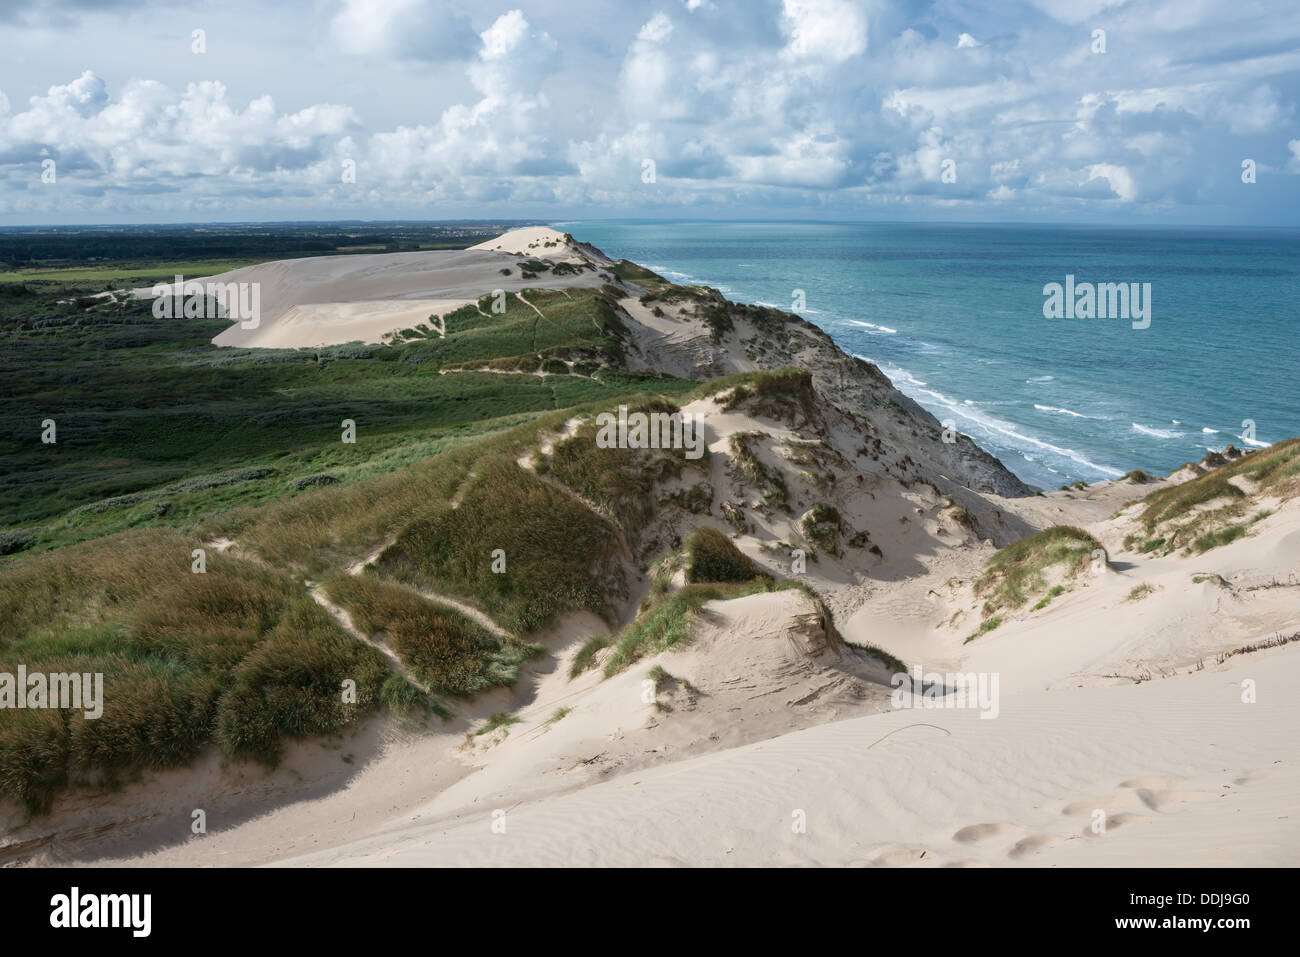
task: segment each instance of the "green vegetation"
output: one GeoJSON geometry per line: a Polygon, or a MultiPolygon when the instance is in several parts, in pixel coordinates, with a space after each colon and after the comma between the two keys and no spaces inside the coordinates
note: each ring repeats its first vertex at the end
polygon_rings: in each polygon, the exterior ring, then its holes
{"type": "Polygon", "coordinates": [[[642,284],[647,281],[665,285],[669,285],[667,280],[650,270],[624,259],[616,262],[610,267],[611,271],[622,280],[642,284]]]}
{"type": "Polygon", "coordinates": [[[191,571],[192,541],[162,530],[113,536],[38,556],[0,571],[0,617],[7,625],[0,639],[0,671],[103,673],[103,717],[86,721],[83,711],[7,710],[0,716],[0,793],[35,811],[47,809],[56,792],[72,784],[131,780],[141,772],[185,765],[210,743],[227,756],[276,763],[287,740],[338,731],[364,717],[378,704],[388,671],[381,654],[349,637],[287,575],[215,552],[207,555],[205,574],[191,571]],[[344,680],[355,681],[355,700],[344,700],[344,680]]]}
{"type": "Polygon", "coordinates": [[[781,470],[760,460],[755,450],[757,443],[767,437],[766,433],[750,431],[733,433],[729,439],[729,447],[733,458],[744,480],[757,489],[766,504],[771,507],[789,511],[788,497],[789,493],[781,470]]]}
{"type": "Polygon", "coordinates": [[[1141,516],[1141,520],[1148,531],[1154,530],[1157,525],[1183,516],[1195,508],[1210,502],[1222,499],[1229,501],[1243,499],[1246,493],[1239,487],[1228,480],[1230,476],[1217,472],[1212,472],[1197,479],[1153,493],[1144,500],[1146,507],[1141,516]]]}
{"type": "MultiPolygon", "coordinates": [[[[681,396],[694,383],[607,370],[588,377],[547,377],[469,372],[446,373],[431,341],[392,346],[351,345],[301,351],[220,349],[208,342],[227,325],[220,321],[155,319],[147,302],[101,303],[87,310],[59,301],[67,292],[35,293],[20,284],[0,297],[0,524],[4,551],[39,550],[139,527],[188,527],[217,512],[272,503],[334,478],[341,485],[411,465],[554,410],[652,393],[681,396]],[[344,419],[356,422],[356,442],[340,442],[344,419]],[[54,421],[56,442],[42,442],[46,419],[54,421]]],[[[567,300],[555,308],[577,310],[569,319],[595,342],[599,305],[567,300]]],[[[529,326],[542,321],[528,308],[529,326]]]]}
{"type": "Polygon", "coordinates": [[[540,654],[545,650],[538,644],[526,644],[500,637],[452,607],[434,603],[399,585],[366,576],[342,576],[332,578],[323,585],[328,598],[348,611],[356,627],[373,636],[380,634],[404,663],[435,693],[465,698],[498,686],[510,686],[517,680],[519,667],[526,658],[540,654]]]}
{"type": "Polygon", "coordinates": [[[504,711],[498,711],[489,716],[484,725],[473,733],[477,736],[481,736],[503,728],[507,728],[511,725],[519,723],[523,720],[517,716],[504,711]]]}
{"type": "Polygon", "coordinates": [[[968,643],[997,628],[1003,623],[1003,616],[999,615],[995,615],[984,620],[978,629],[973,633],[964,639],[963,644],[968,643]]]}
{"type": "Polygon", "coordinates": [[[1088,568],[1095,551],[1105,552],[1099,542],[1085,531],[1072,526],[1055,526],[1001,549],[986,562],[983,573],[974,583],[975,594],[984,597],[984,613],[987,617],[1002,608],[1020,608],[1035,594],[1049,588],[1044,573],[1054,568],[1064,575],[1071,578],[1088,568]]]}
{"type": "Polygon", "coordinates": [[[807,413],[812,407],[814,393],[811,374],[806,369],[782,368],[745,374],[742,380],[735,383],[722,405],[725,410],[732,410],[743,406],[755,414],[786,421],[797,411],[807,413]]]}
{"type": "Polygon", "coordinates": [[[498,304],[491,295],[482,296],[474,306],[465,306],[444,316],[445,336],[430,326],[402,330],[391,338],[397,343],[409,343],[411,350],[405,361],[422,364],[455,365],[466,369],[501,366],[503,360],[514,358],[517,367],[524,372],[523,360],[552,361],[551,371],[568,374],[567,364],[561,371],[555,364],[564,354],[578,350],[606,365],[616,365],[622,353],[621,337],[625,331],[609,295],[593,289],[547,290],[530,288],[503,296],[504,311],[496,311],[498,304]]]}
{"type": "Polygon", "coordinates": [[[400,717],[410,717],[425,711],[431,711],[447,721],[451,713],[437,702],[432,700],[424,691],[399,674],[391,674],[380,690],[380,698],[389,710],[400,717]]]}
{"type": "Polygon", "coordinates": [[[558,708],[548,717],[544,723],[546,725],[553,725],[574,711],[571,707],[563,706],[558,708]]]}
{"type": "Polygon", "coordinates": [[[729,539],[717,530],[705,525],[695,529],[687,539],[684,547],[686,556],[686,580],[691,583],[745,583],[761,577],[769,577],[729,539]]]}
{"type": "Polygon", "coordinates": [[[604,675],[609,677],[619,673],[641,658],[662,652],[687,640],[692,622],[707,601],[735,598],[774,588],[772,581],[760,579],[747,584],[712,583],[708,584],[689,584],[677,592],[654,601],[649,609],[643,612],[617,636],[604,665],[604,675]]]}
{"type": "Polygon", "coordinates": [[[246,259],[215,260],[201,260],[127,263],[118,263],[101,266],[70,266],[59,268],[27,268],[15,270],[0,270],[0,283],[55,282],[91,282],[103,285],[99,288],[138,288],[157,282],[172,282],[178,274],[188,279],[209,276],[254,264],[259,260],[246,259]]]}
{"type": "Polygon", "coordinates": [[[613,644],[613,638],[607,635],[593,637],[587,640],[576,654],[570,666],[569,675],[570,679],[574,679],[587,670],[595,666],[595,655],[603,649],[609,647],[613,644]]]}
{"type": "MultiPolygon", "coordinates": [[[[685,458],[684,449],[642,449],[601,448],[597,443],[598,429],[594,420],[582,423],[570,436],[555,443],[548,465],[549,475],[597,507],[633,539],[653,514],[656,502],[652,493],[656,485],[681,475],[685,466],[707,471],[707,456],[693,461],[685,458]]],[[[680,412],[678,406],[666,400],[650,400],[628,403],[629,415],[636,413],[668,415],[680,412]]]]}
{"type": "Polygon", "coordinates": [[[608,617],[608,601],[626,590],[617,561],[618,535],[610,522],[507,457],[496,457],[480,462],[458,491],[457,506],[445,501],[427,505],[426,514],[403,529],[374,565],[378,573],[432,591],[449,593],[492,609],[497,622],[521,635],[553,623],[562,613],[583,609],[608,617]],[[498,548],[509,558],[506,574],[493,572],[491,552],[498,548]]]}
{"type": "MultiPolygon", "coordinates": [[[[625,592],[626,543],[653,506],[654,483],[690,465],[679,453],[594,455],[562,441],[544,479],[516,461],[569,419],[626,404],[669,409],[698,383],[619,370],[621,326],[608,296],[591,290],[528,290],[496,315],[485,300],[443,316],[447,338],[424,322],[393,344],[290,350],[221,349],[209,343],[227,322],[154,318],[150,302],[90,298],[102,282],[0,282],[0,462],[0,668],[104,673],[104,717],[86,722],[80,713],[8,709],[0,714],[0,792],[40,812],[62,788],[130,780],[145,770],[185,765],[211,745],[227,756],[275,763],[288,740],[338,731],[384,705],[400,716],[448,712],[415,682],[442,696],[468,695],[515,680],[519,666],[538,646],[497,634],[417,591],[441,592],[483,608],[512,632],[523,635],[578,607],[604,614],[625,592]],[[391,673],[384,654],[348,634],[312,599],[305,578],[317,580],[360,629],[386,640],[412,678],[391,673]],[[345,568],[380,546],[382,552],[365,575],[345,575],[345,568]],[[192,550],[205,548],[207,573],[191,573],[192,550]],[[356,423],[356,442],[340,441],[345,418],[356,423]],[[502,574],[491,569],[496,547],[509,557],[502,574]],[[543,365],[578,375],[528,376],[543,365]],[[58,441],[40,441],[52,418],[58,441]]],[[[170,272],[187,248],[145,262],[170,272]]],[[[77,266],[30,257],[32,267],[77,266]]],[[[121,275],[112,263],[91,265],[121,275]]]]}
{"type": "Polygon", "coordinates": [[[1247,523],[1234,523],[1200,535],[1193,541],[1190,547],[1194,553],[1200,554],[1213,548],[1228,544],[1246,535],[1249,529],[1247,523]]]}
{"type": "Polygon", "coordinates": [[[1157,588],[1148,583],[1143,583],[1132,588],[1126,597],[1125,601],[1138,601],[1155,592],[1157,588]]]}
{"type": "Polygon", "coordinates": [[[1194,555],[1229,543],[1246,535],[1252,525],[1268,515],[1266,510],[1247,518],[1252,502],[1265,495],[1287,500],[1300,494],[1300,439],[1291,439],[1231,460],[1219,454],[1214,460],[1221,463],[1213,470],[1179,485],[1153,492],[1143,499],[1144,509],[1140,517],[1146,536],[1136,533],[1126,536],[1125,546],[1146,553],[1169,554],[1181,548],[1194,555]]]}
{"type": "Polygon", "coordinates": [[[834,555],[839,555],[838,545],[841,517],[837,509],[827,503],[816,503],[802,518],[800,528],[805,538],[816,547],[834,555]]]}
{"type": "Polygon", "coordinates": [[[1046,595],[1042,598],[1033,606],[1032,610],[1037,611],[1044,608],[1056,597],[1065,592],[1066,588],[1062,585],[1055,585],[1048,591],[1046,595]]]}
{"type": "Polygon", "coordinates": [[[398,223],[352,224],[300,226],[268,224],[208,226],[144,226],[7,228],[0,236],[0,280],[33,281],[34,274],[50,270],[66,281],[75,279],[71,271],[93,272],[104,277],[172,278],[178,265],[191,265],[195,275],[212,275],[234,263],[241,264],[321,255],[463,248],[494,237],[512,227],[508,224],[439,225],[398,223]]]}

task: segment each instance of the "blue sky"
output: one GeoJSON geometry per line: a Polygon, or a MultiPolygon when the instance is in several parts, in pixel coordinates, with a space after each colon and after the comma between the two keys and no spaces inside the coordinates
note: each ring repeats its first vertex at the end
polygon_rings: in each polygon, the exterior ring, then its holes
{"type": "Polygon", "coordinates": [[[1300,5],[1291,0],[1041,0],[993,2],[877,2],[870,0],[669,0],[653,2],[394,0],[289,0],[277,3],[159,3],[137,0],[0,0],[0,224],[332,219],[579,218],[738,218],[1300,225],[1300,5]],[[1242,183],[1245,160],[1253,161],[1255,183],[1242,183]]]}

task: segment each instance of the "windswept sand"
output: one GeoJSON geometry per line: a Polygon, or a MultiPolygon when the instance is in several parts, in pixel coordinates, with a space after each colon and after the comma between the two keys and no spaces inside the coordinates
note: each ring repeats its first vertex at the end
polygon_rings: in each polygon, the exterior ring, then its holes
{"type": "MultiPolygon", "coordinates": [[[[596,260],[551,228],[536,227],[514,231],[469,249],[383,254],[345,255],[293,259],[257,264],[189,282],[259,284],[261,314],[255,329],[236,322],[213,339],[215,345],[251,348],[309,348],[353,342],[378,343],[386,333],[427,323],[431,314],[443,315],[499,289],[511,292],[527,288],[598,286],[604,281],[591,270],[576,275],[554,276],[546,272],[525,280],[517,264],[524,258],[573,261],[596,260]]],[[[149,296],[151,289],[138,289],[136,296],[149,296]]],[[[176,283],[166,284],[178,295],[176,283]]]]}
{"type": "MultiPolygon", "coordinates": [[[[1299,643],[1232,655],[1240,647],[1294,632],[1300,623],[1300,500],[1281,504],[1250,536],[1201,556],[1136,561],[1113,542],[1133,514],[1124,504],[1152,489],[1115,483],[1014,501],[984,500],[978,523],[1016,538],[1026,528],[1071,522],[1085,525],[1112,548],[1112,569],[967,645],[971,620],[949,623],[954,609],[970,605],[962,585],[996,547],[954,522],[944,497],[924,483],[909,486],[860,460],[864,481],[837,481],[832,499],[852,524],[870,529],[884,556],[821,557],[806,575],[834,607],[846,641],[878,645],[927,672],[976,671],[998,676],[997,717],[973,708],[894,708],[888,668],[847,645],[816,646],[798,628],[812,606],[800,592],[780,591],[706,605],[689,643],[603,680],[598,667],[570,681],[568,664],[587,638],[608,630],[593,615],[575,615],[538,637],[552,654],[527,666],[518,684],[458,705],[454,720],[415,733],[374,721],[341,740],[297,746],[284,770],[269,778],[211,763],[130,786],[122,795],[64,801],[53,819],[10,838],[37,842],[39,829],[75,821],[83,830],[22,853],[29,862],[140,864],[419,865],[1279,866],[1300,864],[1300,833],[1292,810],[1300,779],[1299,643]],[[475,734],[490,714],[505,709],[521,721],[491,733],[475,734]],[[188,812],[194,806],[209,808],[209,834],[189,835],[188,812]],[[1127,597],[1138,581],[1156,589],[1137,603],[1127,597]],[[1189,582],[1210,569],[1223,583],[1189,582]]],[[[731,498],[726,459],[730,434],[763,428],[765,462],[800,439],[798,427],[709,407],[710,482],[731,498]]],[[[776,514],[737,541],[757,561],[782,572],[786,554],[759,546],[790,534],[789,519],[776,514]]],[[[840,443],[843,424],[829,413],[821,424],[840,443]]]]}
{"type": "MultiPolygon", "coordinates": [[[[906,455],[870,453],[857,426],[829,405],[800,422],[770,420],[713,398],[689,404],[686,412],[704,414],[708,474],[686,471],[665,492],[705,479],[716,493],[710,515],[664,512],[642,541],[659,555],[673,550],[694,523],[731,533],[720,503],[747,509],[737,547],[778,576],[787,578],[800,515],[814,502],[833,503],[849,530],[870,531],[869,543],[822,553],[801,576],[825,597],[846,644],[808,641],[799,624],[813,606],[799,591],[780,591],[706,604],[688,643],[603,680],[599,665],[571,680],[568,668],[585,641],[610,629],[591,614],[577,614],[535,637],[550,653],[524,667],[518,685],[457,703],[452,721],[406,730],[377,719],[341,738],[298,745],[274,775],[209,759],[195,769],[154,776],[114,794],[64,796],[49,819],[7,824],[8,858],[34,863],[153,865],[400,865],[1295,866],[1300,863],[1300,827],[1292,805],[1300,787],[1300,643],[1241,651],[1300,630],[1300,499],[1257,503],[1270,511],[1245,537],[1201,555],[1153,557],[1124,550],[1140,497],[1161,486],[1115,482],[1015,499],[975,493],[937,475],[919,479],[906,455]],[[967,644],[982,618],[970,583],[997,548],[1049,525],[1079,525],[1106,545],[1111,563],[1040,608],[1007,612],[1003,625],[967,644]],[[928,672],[981,672],[998,680],[997,718],[973,709],[894,708],[889,668],[851,645],[872,645],[928,672]],[[792,512],[762,508],[731,462],[731,437],[749,432],[759,462],[786,470],[792,512]],[[475,734],[499,710],[521,720],[491,733],[475,734]],[[188,831],[194,807],[208,810],[208,834],[188,831]]],[[[473,269],[449,261],[435,299],[427,253],[250,266],[281,282],[289,329],[306,308],[327,310],[307,326],[360,322],[383,302],[425,303],[473,296],[473,269]],[[328,311],[356,307],[350,321],[328,311]],[[301,299],[309,287],[331,299],[301,299]]],[[[645,354],[683,340],[681,324],[657,319],[632,299],[623,301],[645,354]]],[[[509,250],[469,250],[452,256],[515,262],[552,240],[522,231],[495,241],[509,250]]]]}
{"type": "Polygon", "coordinates": [[[470,247],[473,250],[501,251],[541,259],[566,260],[574,260],[578,258],[573,247],[566,242],[564,234],[551,228],[538,226],[512,230],[499,237],[470,247]]]}
{"type": "Polygon", "coordinates": [[[1282,649],[1219,671],[1147,685],[1004,696],[1000,718],[988,722],[969,710],[904,711],[829,724],[723,752],[631,773],[573,793],[514,804],[507,795],[444,815],[436,803],[390,828],[332,850],[284,859],[291,865],[500,865],[529,866],[764,865],[779,864],[863,866],[1080,865],[1179,866],[1294,865],[1300,857],[1300,835],[1291,816],[1300,773],[1294,730],[1299,716],[1292,688],[1300,676],[1300,649],[1282,649]],[[1240,701],[1240,682],[1258,680],[1260,701],[1249,706],[1240,701]],[[496,809],[506,810],[504,834],[491,830],[496,809]],[[1093,830],[1098,811],[1104,812],[1104,832],[1093,830]],[[794,831],[801,811],[807,833],[794,831]]]}

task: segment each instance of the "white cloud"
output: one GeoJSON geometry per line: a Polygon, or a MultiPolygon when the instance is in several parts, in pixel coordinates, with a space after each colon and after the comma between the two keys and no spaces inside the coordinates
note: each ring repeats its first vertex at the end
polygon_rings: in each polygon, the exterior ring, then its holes
{"type": "MultiPolygon", "coordinates": [[[[556,167],[545,137],[551,106],[539,86],[554,69],[555,42],[545,32],[536,32],[517,8],[500,16],[480,36],[479,57],[466,70],[481,99],[472,105],[458,104],[445,109],[436,125],[405,127],[371,137],[367,173],[386,182],[414,179],[435,180],[442,189],[453,181],[463,189],[471,189],[467,176],[503,177],[556,167]]],[[[488,188],[480,182],[473,189],[488,188]]]]}
{"type": "Polygon", "coordinates": [[[331,36],[340,50],[354,56],[393,56],[402,58],[436,60],[467,57],[473,50],[474,35],[467,17],[443,3],[435,3],[428,0],[343,0],[330,23],[331,36]]]}
{"type": "Polygon", "coordinates": [[[1095,164],[1086,168],[1088,176],[1087,183],[1099,179],[1105,179],[1111,190],[1121,201],[1130,202],[1137,198],[1137,190],[1132,175],[1125,167],[1108,164],[1095,164]]]}
{"type": "MultiPolygon", "coordinates": [[[[1199,210],[1249,210],[1231,172],[1244,156],[1277,157],[1279,140],[1288,144],[1286,169],[1300,173],[1293,121],[1300,87],[1300,8],[1250,19],[1228,0],[1128,2],[1037,0],[1039,10],[964,4],[955,30],[950,5],[909,5],[896,0],[700,0],[610,7],[599,17],[577,17],[557,0],[520,0],[520,9],[480,9],[467,0],[296,0],[325,10],[322,23],[262,38],[275,54],[254,67],[216,57],[172,61],[114,60],[126,30],[143,31],[133,7],[66,18],[67,52],[50,66],[0,64],[0,86],[24,99],[10,104],[0,92],[0,188],[28,189],[33,156],[57,157],[61,176],[94,194],[129,189],[165,210],[172,197],[218,199],[234,188],[263,197],[305,195],[331,213],[380,201],[397,208],[428,209],[420,203],[532,203],[570,213],[681,205],[727,211],[739,200],[774,209],[807,207],[846,215],[905,201],[911,210],[972,210],[995,203],[998,215],[1072,219],[1178,211],[1189,222],[1207,222],[1199,210]],[[339,162],[346,157],[359,164],[356,188],[340,189],[339,162]],[[1110,53],[1091,55],[1088,39],[1094,25],[1108,29],[1110,53]],[[39,75],[45,94],[27,99],[29,75],[39,75]],[[640,181],[645,159],[656,161],[656,183],[640,181]],[[956,183],[940,179],[945,158],[955,163],[956,183]],[[317,102],[320,88],[351,106],[317,102]]],[[[1293,220],[1300,180],[1281,176],[1269,181],[1264,215],[1293,220]]],[[[20,16],[5,25],[31,40],[43,31],[20,16]]],[[[27,191],[24,202],[58,202],[68,191],[27,191]]],[[[224,36],[214,18],[208,43],[224,36]]]]}
{"type": "Polygon", "coordinates": [[[868,24],[863,6],[853,0],[784,0],[780,27],[788,38],[783,54],[790,59],[837,63],[866,52],[868,40],[868,24]]]}

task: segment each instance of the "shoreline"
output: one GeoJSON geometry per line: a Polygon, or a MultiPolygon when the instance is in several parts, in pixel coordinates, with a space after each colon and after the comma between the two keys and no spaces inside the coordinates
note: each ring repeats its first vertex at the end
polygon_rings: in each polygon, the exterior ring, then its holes
{"type": "MultiPolygon", "coordinates": [[[[950,375],[952,358],[943,367],[921,371],[871,345],[872,341],[909,337],[905,320],[882,319],[869,313],[853,316],[823,305],[795,312],[825,331],[846,354],[860,356],[880,368],[896,387],[940,420],[950,419],[1027,484],[1051,490],[1082,480],[1089,483],[1117,478],[1135,469],[1168,475],[1185,464],[1232,445],[1245,449],[1267,447],[1272,443],[1242,434],[1239,419],[1211,409],[1186,410],[1198,404],[1199,394],[1161,421],[1160,413],[1143,405],[1134,405],[1135,395],[1115,393],[1110,406],[1093,411],[1096,388],[1076,382],[1070,367],[1047,368],[1034,375],[1046,383],[1035,397],[1013,391],[1011,400],[998,394],[997,379],[975,386],[958,384],[950,375]],[[1087,419],[1095,420],[1089,433],[1054,427],[1053,419],[1080,425],[1087,419]],[[848,326],[873,328],[856,337],[848,326]],[[1008,400],[1019,413],[1013,418],[1007,414],[1008,400]],[[1061,462],[1074,463],[1073,469],[1062,468],[1061,462]],[[933,388],[936,381],[950,386],[933,388]],[[1172,443],[1163,453],[1160,445],[1172,443]]],[[[790,310],[757,278],[708,276],[693,262],[683,262],[644,250],[629,257],[677,282],[712,286],[732,300],[790,310]]],[[[683,224],[721,231],[717,236],[726,237],[728,226],[762,226],[760,221],[581,221],[568,221],[573,228],[595,227],[595,244],[628,251],[618,240],[598,233],[601,228],[661,227],[666,233],[683,224]]],[[[1268,438],[1300,433],[1300,427],[1289,430],[1273,416],[1267,429],[1261,419],[1260,429],[1268,438]]],[[[846,226],[873,227],[880,223],[830,223],[811,221],[802,225],[831,229],[846,226]]],[[[1007,224],[1008,232],[1034,227],[1051,230],[1058,224],[1007,224]]],[[[1001,381],[1009,387],[1025,385],[1010,367],[1001,381]]],[[[788,284],[806,286],[813,281],[795,272],[788,284]]],[[[914,230],[954,224],[899,223],[914,230]]],[[[740,265],[745,256],[708,253],[740,265]]],[[[988,361],[995,353],[971,354],[975,361],[988,361]]],[[[659,241],[654,234],[641,240],[640,245],[659,241]]],[[[924,331],[909,334],[924,342],[924,331]]],[[[1249,409],[1252,404],[1242,399],[1238,404],[1249,409]]]]}

